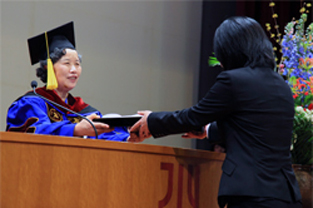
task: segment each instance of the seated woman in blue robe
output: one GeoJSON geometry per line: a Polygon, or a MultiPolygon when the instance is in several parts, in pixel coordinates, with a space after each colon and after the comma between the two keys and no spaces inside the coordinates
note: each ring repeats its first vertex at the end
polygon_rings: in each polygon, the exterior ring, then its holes
{"type": "MultiPolygon", "coordinates": [[[[79,97],[75,97],[68,92],[76,86],[82,70],[81,65],[81,57],[75,49],[73,26],[73,21],[67,24],[35,37],[28,40],[30,55],[32,64],[40,62],[40,66],[37,70],[37,75],[43,82],[48,84],[45,87],[37,88],[36,93],[64,107],[80,114],[86,117],[91,121],[95,118],[103,117],[100,112],[86,103],[79,97]]],[[[13,102],[8,110],[6,131],[65,136],[72,136],[93,138],[96,134],[91,124],[86,120],[45,100],[38,96],[32,91],[30,91],[13,102]]],[[[98,134],[98,138],[102,139],[120,141],[126,141],[130,135],[126,127],[118,127],[112,128],[106,124],[98,122],[93,122],[98,134]]]]}

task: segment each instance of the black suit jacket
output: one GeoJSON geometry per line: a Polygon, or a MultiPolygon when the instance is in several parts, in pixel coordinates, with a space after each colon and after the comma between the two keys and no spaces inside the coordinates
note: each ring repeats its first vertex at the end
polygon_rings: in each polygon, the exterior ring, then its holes
{"type": "Polygon", "coordinates": [[[148,118],[148,126],[151,133],[155,138],[171,134],[187,132],[215,121],[210,128],[210,133],[214,140],[218,132],[218,137],[224,140],[227,149],[226,158],[222,167],[223,172],[220,183],[219,192],[219,198],[226,196],[238,196],[269,197],[289,201],[301,199],[299,188],[291,164],[290,148],[294,111],[294,104],[291,91],[280,75],[269,68],[255,68],[245,67],[222,72],[217,78],[216,82],[202,100],[196,105],[190,108],[174,112],[165,112],[151,113],[148,118]]]}

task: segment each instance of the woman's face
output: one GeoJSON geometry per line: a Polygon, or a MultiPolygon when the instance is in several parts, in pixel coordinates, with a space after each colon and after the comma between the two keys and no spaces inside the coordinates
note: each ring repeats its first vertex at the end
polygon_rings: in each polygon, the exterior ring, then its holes
{"type": "Polygon", "coordinates": [[[72,49],[66,49],[66,54],[59,59],[55,64],[54,62],[54,69],[57,81],[58,81],[58,87],[57,89],[58,91],[67,93],[75,87],[77,83],[81,73],[81,64],[78,55],[77,51],[72,49]]]}

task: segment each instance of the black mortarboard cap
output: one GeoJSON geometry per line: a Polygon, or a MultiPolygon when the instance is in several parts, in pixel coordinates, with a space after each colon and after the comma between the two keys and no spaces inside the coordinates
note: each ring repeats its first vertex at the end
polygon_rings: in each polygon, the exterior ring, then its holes
{"type": "MultiPolygon", "coordinates": [[[[56,47],[60,49],[70,48],[75,49],[74,25],[74,23],[73,22],[69,22],[69,23],[63,25],[49,31],[47,31],[47,35],[49,48],[49,54],[53,52],[56,47]]],[[[36,36],[28,39],[28,43],[29,51],[31,62],[32,65],[37,63],[41,60],[45,60],[48,58],[47,55],[47,50],[45,33],[36,36]]]]}

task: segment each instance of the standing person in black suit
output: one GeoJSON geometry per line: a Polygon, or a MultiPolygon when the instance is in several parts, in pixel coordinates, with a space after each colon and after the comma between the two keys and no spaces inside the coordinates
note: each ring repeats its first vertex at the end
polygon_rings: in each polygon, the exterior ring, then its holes
{"type": "Polygon", "coordinates": [[[173,112],[159,112],[143,111],[139,112],[143,117],[130,129],[131,135],[129,142],[139,142],[151,136],[155,138],[168,135],[187,132],[182,137],[189,138],[195,135],[191,131],[207,125],[208,129],[196,137],[212,140],[222,139],[226,146],[226,158],[222,167],[223,172],[221,177],[218,200],[220,207],[237,208],[295,208],[302,207],[300,191],[292,168],[290,150],[294,111],[294,104],[291,90],[279,74],[274,71],[275,64],[272,46],[261,26],[253,19],[246,17],[231,17],[223,22],[215,32],[214,41],[214,52],[224,69],[218,76],[216,82],[202,100],[197,104],[189,108],[173,112]]]}

